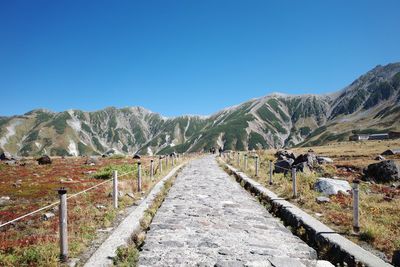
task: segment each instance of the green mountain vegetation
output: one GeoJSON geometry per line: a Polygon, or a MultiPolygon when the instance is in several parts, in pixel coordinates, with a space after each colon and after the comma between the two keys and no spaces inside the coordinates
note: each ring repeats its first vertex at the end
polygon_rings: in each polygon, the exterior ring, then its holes
{"type": "Polygon", "coordinates": [[[41,109],[32,111],[20,116],[0,117],[0,149],[21,156],[33,156],[45,154],[64,156],[95,155],[114,152],[124,154],[164,154],[174,152],[191,152],[208,150],[212,147],[222,147],[226,150],[246,150],[292,146],[322,145],[329,142],[347,140],[352,133],[370,133],[400,130],[400,62],[383,66],[378,66],[360,77],[347,87],[336,93],[328,95],[285,95],[277,93],[251,100],[236,106],[227,108],[208,117],[192,116],[183,116],[172,118],[165,118],[158,114],[139,107],[121,108],[108,107],[102,110],[91,112],[72,110],[56,113],[41,109]]]}

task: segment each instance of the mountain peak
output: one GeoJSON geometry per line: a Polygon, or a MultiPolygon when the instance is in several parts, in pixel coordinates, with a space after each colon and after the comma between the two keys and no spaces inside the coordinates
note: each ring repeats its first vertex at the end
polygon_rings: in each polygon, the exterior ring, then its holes
{"type": "Polygon", "coordinates": [[[79,155],[102,154],[110,150],[128,154],[136,153],[161,154],[175,152],[195,152],[218,146],[228,149],[239,150],[270,148],[298,145],[317,145],[336,140],[346,140],[355,129],[374,132],[379,131],[400,130],[400,62],[378,67],[361,76],[343,90],[333,94],[321,95],[310,94],[298,95],[275,92],[263,97],[251,99],[240,104],[228,107],[210,116],[190,115],[166,117],[139,106],[122,108],[108,107],[102,110],[87,112],[79,110],[71,110],[57,113],[44,109],[37,109],[24,114],[29,116],[0,117],[0,149],[23,156],[40,155],[46,153],[52,155],[79,155]]]}

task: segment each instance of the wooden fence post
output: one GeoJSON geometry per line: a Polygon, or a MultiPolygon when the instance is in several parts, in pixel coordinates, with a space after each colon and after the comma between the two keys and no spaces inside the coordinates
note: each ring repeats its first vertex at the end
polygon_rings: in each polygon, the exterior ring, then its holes
{"type": "Polygon", "coordinates": [[[161,174],[163,170],[162,167],[163,169],[162,164],[162,157],[160,154],[159,159],[159,170],[161,174]]]}
{"type": "Polygon", "coordinates": [[[168,168],[168,160],[169,162],[168,157],[170,156],[166,155],[165,154],[166,168],[168,168]]]}
{"type": "Polygon", "coordinates": [[[118,172],[119,171],[115,170],[113,172],[113,205],[116,210],[118,207],[118,172]]]}
{"type": "Polygon", "coordinates": [[[255,155],[255,176],[258,177],[259,167],[259,159],[258,155],[255,155]]]}
{"type": "Polygon", "coordinates": [[[353,230],[355,233],[359,233],[360,229],[359,218],[359,180],[354,180],[353,183],[353,230]]]}
{"type": "Polygon", "coordinates": [[[66,262],[68,259],[68,232],[67,211],[67,190],[64,188],[60,188],[58,191],[59,196],[60,200],[59,211],[59,223],[60,245],[60,258],[61,262],[66,262]]]}
{"type": "Polygon", "coordinates": [[[273,161],[269,160],[269,184],[272,185],[272,171],[273,173],[272,166],[272,162],[273,161]]]}
{"type": "Polygon", "coordinates": [[[293,193],[293,198],[297,198],[297,184],[296,177],[297,179],[296,174],[296,168],[292,168],[292,177],[293,193]]]}
{"type": "Polygon", "coordinates": [[[248,170],[247,169],[248,163],[248,158],[247,154],[244,154],[244,171],[248,170]]]}
{"type": "Polygon", "coordinates": [[[152,182],[154,179],[154,161],[155,160],[151,159],[150,164],[150,176],[152,182]]]}
{"type": "Polygon", "coordinates": [[[138,164],[138,173],[137,182],[138,192],[141,192],[142,190],[142,184],[141,169],[141,162],[136,163],[138,164]]]}

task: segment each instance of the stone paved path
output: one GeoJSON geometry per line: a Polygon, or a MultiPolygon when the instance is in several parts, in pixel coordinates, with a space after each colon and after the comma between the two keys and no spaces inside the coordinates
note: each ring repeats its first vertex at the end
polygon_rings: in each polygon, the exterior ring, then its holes
{"type": "Polygon", "coordinates": [[[288,230],[237,183],[219,167],[214,158],[210,156],[192,162],[182,170],[161,207],[158,211],[151,225],[139,258],[139,266],[287,266],[291,267],[302,266],[331,266],[322,262],[317,262],[317,253],[288,230]]]}

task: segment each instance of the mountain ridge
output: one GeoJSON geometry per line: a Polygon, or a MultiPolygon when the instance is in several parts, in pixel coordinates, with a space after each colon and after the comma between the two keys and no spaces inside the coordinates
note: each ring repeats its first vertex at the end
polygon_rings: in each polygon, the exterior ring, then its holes
{"type": "Polygon", "coordinates": [[[167,117],[140,106],[119,108],[111,107],[89,112],[73,109],[60,112],[55,112],[45,109],[34,109],[24,114],[7,117],[0,115],[0,149],[18,155],[27,156],[44,154],[57,155],[82,155],[101,154],[109,152],[124,153],[161,154],[173,152],[190,152],[206,150],[213,146],[241,150],[300,145],[316,145],[334,141],[346,140],[351,133],[368,130],[374,131],[400,130],[400,63],[392,63],[385,66],[379,65],[359,77],[348,86],[336,92],[328,94],[315,94],[293,95],[274,92],[268,95],[251,99],[236,105],[222,109],[210,115],[186,115],[167,117]]]}

